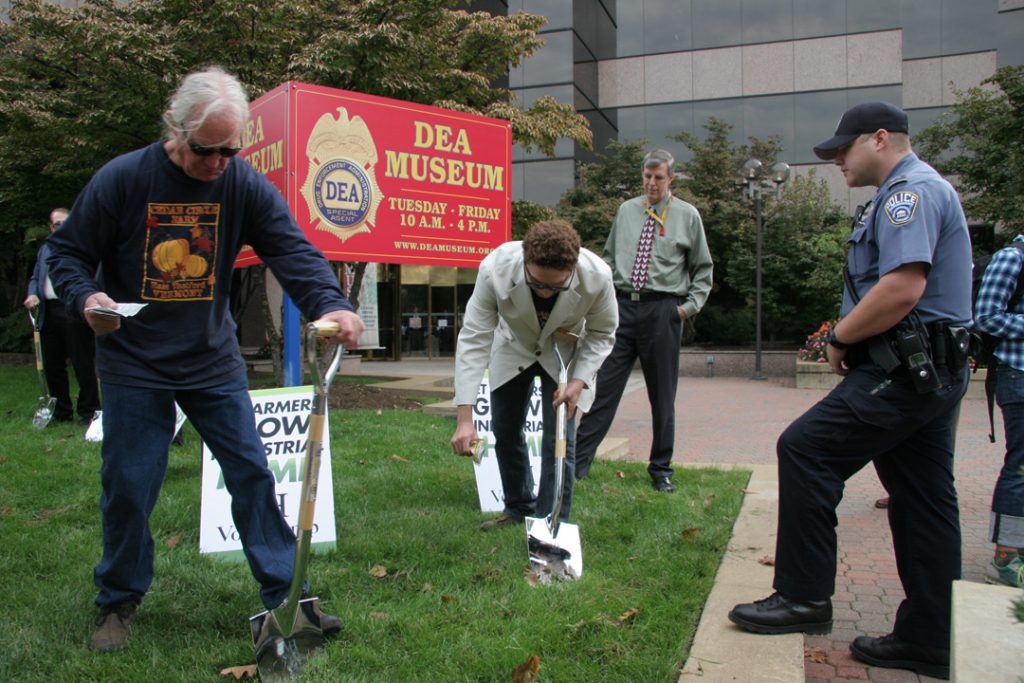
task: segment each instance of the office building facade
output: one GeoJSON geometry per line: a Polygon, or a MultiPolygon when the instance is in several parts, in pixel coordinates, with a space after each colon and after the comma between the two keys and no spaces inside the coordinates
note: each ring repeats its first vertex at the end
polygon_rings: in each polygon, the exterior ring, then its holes
{"type": "MultiPolygon", "coordinates": [[[[543,48],[509,73],[509,84],[526,106],[543,94],[572,105],[591,122],[595,151],[602,151],[610,140],[626,141],[644,138],[686,160],[687,149],[669,137],[683,130],[703,138],[705,121],[712,115],[731,124],[734,141],[780,135],[784,159],[800,173],[815,167],[840,203],[857,205],[865,191],[848,191],[838,170],[814,158],[811,147],[832,134],[841,112],[860,101],[882,98],[908,110],[912,134],[928,126],[955,101],[954,90],[976,86],[1002,66],[1024,63],[1024,0],[483,0],[472,7],[496,13],[523,11],[546,16],[543,48]]],[[[573,185],[575,163],[594,160],[593,153],[568,140],[560,141],[554,158],[514,151],[513,196],[551,206],[573,185]]]]}

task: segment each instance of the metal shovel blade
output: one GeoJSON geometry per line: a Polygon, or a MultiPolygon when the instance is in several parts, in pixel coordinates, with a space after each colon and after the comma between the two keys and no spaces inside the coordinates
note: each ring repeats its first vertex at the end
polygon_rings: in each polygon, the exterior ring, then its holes
{"type": "Polygon", "coordinates": [[[51,422],[56,401],[56,397],[43,396],[38,399],[37,407],[33,415],[32,422],[33,426],[40,429],[44,428],[51,422]]]}
{"type": "Polygon", "coordinates": [[[553,580],[575,580],[581,577],[583,572],[583,561],[579,527],[574,524],[561,522],[553,534],[547,519],[527,517],[525,521],[526,526],[529,558],[533,572],[541,583],[547,583],[553,580]]]}
{"type": "Polygon", "coordinates": [[[31,322],[33,333],[33,342],[36,367],[41,389],[43,394],[37,401],[37,407],[33,415],[32,422],[33,426],[41,429],[46,427],[53,418],[56,397],[50,397],[44,375],[44,368],[41,345],[40,333],[36,324],[36,317],[30,309],[28,313],[31,322]]]}
{"type": "Polygon", "coordinates": [[[324,644],[323,632],[315,608],[318,598],[308,598],[300,601],[291,634],[286,634],[273,611],[265,611],[250,618],[250,624],[254,646],[256,650],[257,668],[262,682],[274,683],[286,681],[301,676],[304,662],[309,656],[322,648],[324,644]]]}

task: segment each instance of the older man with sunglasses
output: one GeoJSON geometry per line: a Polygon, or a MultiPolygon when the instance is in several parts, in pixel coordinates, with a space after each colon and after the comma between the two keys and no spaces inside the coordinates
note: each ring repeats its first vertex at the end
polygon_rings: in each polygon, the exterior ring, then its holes
{"type": "Polygon", "coordinates": [[[455,398],[458,425],[450,443],[456,454],[470,453],[477,435],[471,414],[484,371],[488,368],[491,391],[491,422],[504,497],[504,511],[498,516],[481,524],[482,531],[522,523],[526,516],[547,516],[553,508],[556,460],[554,456],[555,408],[563,402],[567,407],[567,443],[561,520],[568,521],[572,498],[575,431],[573,418],[577,404],[582,410],[590,405],[598,369],[612,348],[619,317],[610,268],[596,254],[580,247],[580,238],[571,225],[558,219],[532,225],[522,242],[507,242],[482,260],[473,294],[468,304],[456,351],[455,398]],[[543,425],[541,480],[536,497],[523,430],[534,382],[539,375],[541,382],[543,425]],[[580,336],[565,392],[556,396],[559,365],[553,349],[555,331],[563,330],[580,336]]]}
{"type": "MultiPolygon", "coordinates": [[[[236,79],[217,67],[186,75],[164,113],[165,139],[114,159],[98,171],[79,196],[66,223],[50,237],[52,279],[70,314],[86,321],[97,335],[97,363],[104,401],[100,507],[102,512],[103,554],[94,572],[100,612],[89,648],[102,652],[127,646],[132,620],[153,579],[154,543],[148,524],[166,472],[177,401],[219,462],[231,497],[233,520],[265,608],[276,608],[285,598],[292,578],[295,537],[276,503],[275,484],[258,434],[229,304],[234,260],[243,244],[252,245],[308,319],[338,322],[340,341],[354,344],[363,328],[322,254],[305,239],[278,190],[246,162],[232,158],[240,151],[249,109],[246,93],[236,79]],[[148,304],[136,317],[124,318],[97,309],[118,309],[118,301],[148,304]]],[[[326,633],[340,629],[338,618],[322,615],[321,626],[326,633]]]]}

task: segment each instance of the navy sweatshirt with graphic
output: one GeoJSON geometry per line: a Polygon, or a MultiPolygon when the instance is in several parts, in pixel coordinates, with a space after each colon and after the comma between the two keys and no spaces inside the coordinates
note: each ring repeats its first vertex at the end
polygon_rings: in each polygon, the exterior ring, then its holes
{"type": "Polygon", "coordinates": [[[97,372],[103,381],[123,385],[173,389],[209,387],[245,373],[230,309],[230,291],[234,262],[241,247],[249,244],[270,268],[307,319],[316,319],[327,312],[353,309],[344,296],[326,259],[300,232],[283,197],[271,183],[241,158],[233,158],[220,178],[208,183],[191,178],[169,160],[160,142],[111,160],[97,172],[76,200],[67,222],[49,237],[51,279],[70,314],[82,319],[85,298],[100,290],[118,302],[148,303],[137,316],[122,319],[121,329],[97,339],[97,372]]]}

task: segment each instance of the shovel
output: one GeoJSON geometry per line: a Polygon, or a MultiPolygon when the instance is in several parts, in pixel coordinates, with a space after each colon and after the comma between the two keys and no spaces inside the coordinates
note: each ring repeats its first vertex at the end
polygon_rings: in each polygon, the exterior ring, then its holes
{"type": "MultiPolygon", "coordinates": [[[[556,411],[555,468],[554,499],[551,514],[545,518],[529,517],[525,518],[529,556],[532,570],[542,584],[553,580],[579,579],[583,572],[583,566],[579,527],[573,524],[559,522],[563,498],[563,486],[565,473],[566,437],[566,406],[563,402],[556,411]]],[[[574,358],[579,337],[575,334],[559,328],[552,337],[554,352],[559,364],[558,393],[564,392],[568,381],[568,368],[574,358]],[[572,349],[567,359],[563,357],[559,344],[560,340],[571,341],[572,349]]]]}
{"type": "Polygon", "coordinates": [[[32,324],[36,367],[43,395],[38,399],[36,409],[33,415],[32,425],[41,429],[46,427],[52,419],[56,402],[56,397],[51,397],[48,392],[48,388],[45,380],[40,335],[36,322],[36,318],[30,308],[28,313],[32,324]]]}
{"type": "Polygon", "coordinates": [[[332,323],[327,324],[309,323],[305,330],[305,352],[315,391],[309,422],[309,429],[303,469],[299,519],[293,576],[286,600],[276,608],[250,617],[250,624],[260,679],[266,682],[284,681],[301,675],[304,661],[309,655],[323,646],[324,638],[319,616],[319,598],[301,599],[309,557],[320,466],[323,433],[330,385],[340,365],[344,350],[339,344],[332,350],[333,357],[325,373],[321,374],[317,356],[317,338],[337,335],[339,325],[332,323]]]}

